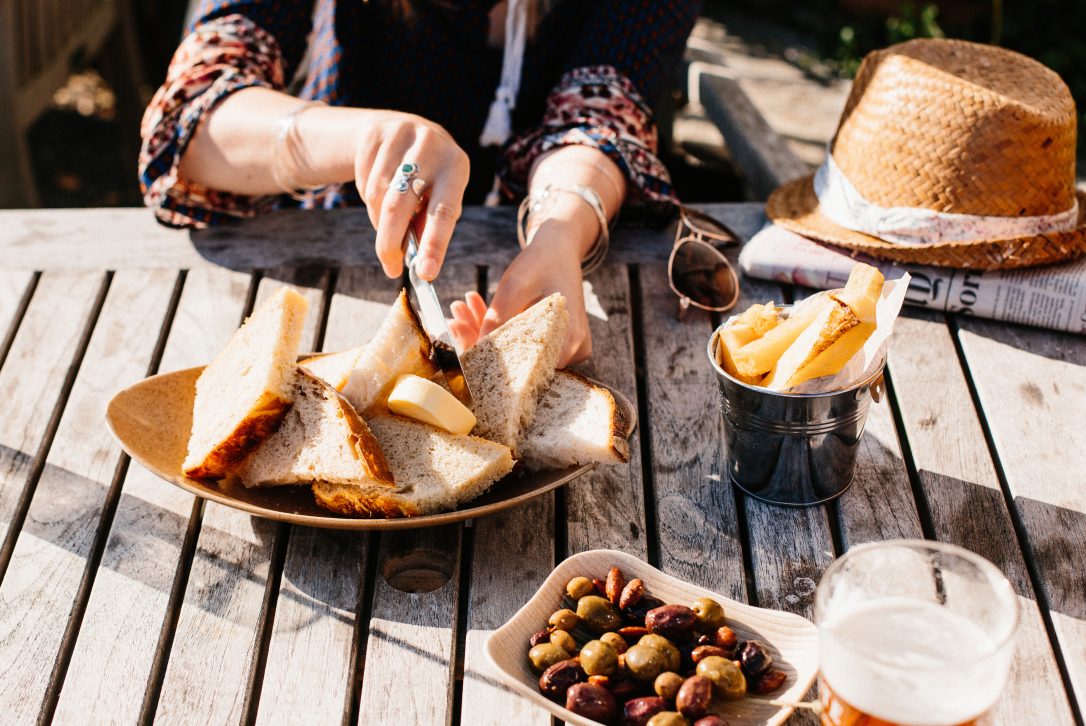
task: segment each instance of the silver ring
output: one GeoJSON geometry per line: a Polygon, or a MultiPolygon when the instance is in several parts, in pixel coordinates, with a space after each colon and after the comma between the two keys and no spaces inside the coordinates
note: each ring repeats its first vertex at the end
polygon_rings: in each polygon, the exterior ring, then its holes
{"type": "Polygon", "coordinates": [[[399,193],[405,193],[412,189],[411,181],[418,176],[419,170],[418,165],[412,162],[405,162],[400,165],[395,175],[390,182],[390,188],[399,193]]]}

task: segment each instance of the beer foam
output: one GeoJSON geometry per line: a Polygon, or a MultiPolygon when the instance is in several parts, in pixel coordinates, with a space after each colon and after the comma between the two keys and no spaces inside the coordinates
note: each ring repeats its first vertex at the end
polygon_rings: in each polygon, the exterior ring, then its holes
{"type": "Polygon", "coordinates": [[[959,613],[934,603],[902,598],[886,598],[864,603],[841,613],[820,627],[822,676],[837,696],[855,708],[885,721],[910,726],[942,726],[962,723],[977,718],[993,705],[1004,688],[1005,678],[992,675],[1006,672],[1012,648],[1000,649],[978,625],[959,613]]]}

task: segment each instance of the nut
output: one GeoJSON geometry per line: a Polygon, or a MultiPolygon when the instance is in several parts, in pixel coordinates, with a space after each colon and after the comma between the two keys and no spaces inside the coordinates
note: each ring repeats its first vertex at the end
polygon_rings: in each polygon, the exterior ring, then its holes
{"type": "Polygon", "coordinates": [[[759,695],[766,695],[780,688],[784,683],[787,677],[783,671],[776,669],[771,669],[755,679],[749,687],[749,692],[759,695]]]}
{"type": "Polygon", "coordinates": [[[610,567],[605,584],[605,595],[613,604],[618,605],[621,594],[625,586],[625,579],[621,571],[618,567],[610,567]]]}
{"type": "Polygon", "coordinates": [[[685,680],[679,690],[676,697],[676,706],[679,712],[684,716],[691,719],[699,718],[706,714],[712,699],[712,682],[704,677],[696,675],[685,680]]]}
{"type": "Polygon", "coordinates": [[[594,676],[589,676],[587,682],[591,684],[606,688],[610,687],[610,677],[603,675],[592,675],[594,676]]]}
{"type": "Polygon", "coordinates": [[[641,599],[644,594],[644,584],[641,579],[635,578],[626,584],[622,590],[618,602],[618,606],[624,610],[637,604],[641,599]]]}
{"type": "Polygon", "coordinates": [[[730,653],[734,651],[738,644],[738,639],[735,633],[730,627],[725,626],[717,629],[714,635],[714,644],[730,653]]]}
{"type": "Polygon", "coordinates": [[[623,726],[645,726],[652,717],[658,713],[665,711],[669,706],[664,699],[656,696],[629,699],[625,704],[623,726]]]}
{"type": "Polygon", "coordinates": [[[629,626],[618,629],[616,632],[625,639],[628,643],[635,642],[645,635],[649,634],[650,631],[645,627],[641,626],[629,626]]]}
{"type": "Polygon", "coordinates": [[[577,662],[571,659],[555,663],[545,670],[539,681],[540,691],[549,698],[560,703],[564,701],[567,692],[570,687],[586,680],[586,676],[577,662]]]}
{"type": "Polygon", "coordinates": [[[606,586],[603,580],[601,580],[598,578],[592,578],[592,582],[596,591],[596,594],[603,597],[606,597],[606,586]]]}
{"type": "Polygon", "coordinates": [[[750,640],[742,644],[738,650],[738,658],[745,675],[753,677],[763,674],[771,667],[773,660],[766,645],[757,640],[750,640]]]}
{"type": "Polygon", "coordinates": [[[683,641],[688,640],[696,621],[696,616],[692,609],[685,606],[676,604],[671,604],[656,608],[648,612],[645,620],[646,626],[650,631],[675,641],[683,641]]]}
{"type": "Polygon", "coordinates": [[[618,710],[617,702],[612,694],[606,688],[590,683],[578,683],[571,686],[566,693],[565,707],[577,714],[593,720],[606,723],[613,720],[618,710]]]}
{"type": "Polygon", "coordinates": [[[712,656],[729,657],[731,653],[722,648],[711,645],[704,645],[694,648],[691,654],[692,661],[696,664],[706,657],[712,656]]]}

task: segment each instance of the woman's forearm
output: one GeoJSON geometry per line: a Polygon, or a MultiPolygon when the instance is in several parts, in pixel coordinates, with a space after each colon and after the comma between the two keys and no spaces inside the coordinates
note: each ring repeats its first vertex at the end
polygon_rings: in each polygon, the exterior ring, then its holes
{"type": "MultiPolygon", "coordinates": [[[[626,192],[626,181],[618,166],[604,153],[592,147],[579,145],[572,145],[558,148],[541,155],[533,165],[529,178],[529,188],[531,192],[539,191],[549,185],[560,187],[579,185],[590,187],[598,194],[609,219],[613,219],[622,205],[626,192]]],[[[589,252],[600,232],[598,217],[584,201],[574,195],[564,194],[557,196],[545,219],[532,220],[532,227],[539,227],[539,233],[549,236],[557,232],[574,237],[575,247],[582,257],[589,252]]]]}
{"type": "MultiPolygon", "coordinates": [[[[290,113],[306,102],[284,93],[254,86],[232,94],[203,119],[182,157],[178,173],[186,180],[227,192],[252,195],[278,194],[284,191],[273,177],[272,167],[275,154],[282,153],[278,138],[284,122],[290,113]]],[[[354,178],[354,148],[358,131],[376,112],[360,109],[313,106],[297,115],[293,136],[298,159],[305,163],[291,164],[289,182],[300,186],[312,186],[349,181],[354,178]]]]}

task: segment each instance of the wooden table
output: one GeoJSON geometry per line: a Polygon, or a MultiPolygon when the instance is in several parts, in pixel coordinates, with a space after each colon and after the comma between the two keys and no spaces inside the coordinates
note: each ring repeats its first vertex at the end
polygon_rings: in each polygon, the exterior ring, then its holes
{"type": "MultiPolygon", "coordinates": [[[[335,350],[358,344],[374,328],[400,287],[377,270],[364,211],[279,213],[236,227],[191,234],[158,227],[146,210],[0,212],[0,446],[0,721],[219,723],[550,724],[550,716],[500,687],[483,658],[483,642],[535,589],[557,560],[584,549],[617,548],[645,558],[666,571],[740,600],[811,616],[815,585],[828,562],[853,544],[896,537],[927,537],[967,546],[997,563],[1013,582],[1024,608],[1017,657],[998,723],[1081,724],[1086,693],[1086,338],[913,310],[900,321],[889,369],[889,398],[871,411],[852,490],[830,506],[798,509],[773,508],[739,494],[727,484],[716,385],[703,350],[716,320],[696,313],[680,324],[666,278],[667,231],[628,230],[618,236],[609,263],[591,277],[590,313],[596,356],[583,371],[621,389],[640,408],[630,465],[596,470],[565,488],[501,515],[422,532],[363,536],[279,525],[194,498],[128,461],[106,429],[102,412],[113,393],[148,374],[201,364],[212,358],[253,304],[285,281],[301,287],[312,301],[305,340],[316,349],[335,350]],[[437,589],[404,593],[403,585],[437,589]]],[[[491,291],[515,247],[509,210],[469,210],[438,286],[447,301],[469,290],[491,291]]],[[[748,236],[763,222],[759,205],[717,205],[710,209],[748,236]]],[[[793,290],[745,280],[741,304],[792,298],[793,290]]]]}

